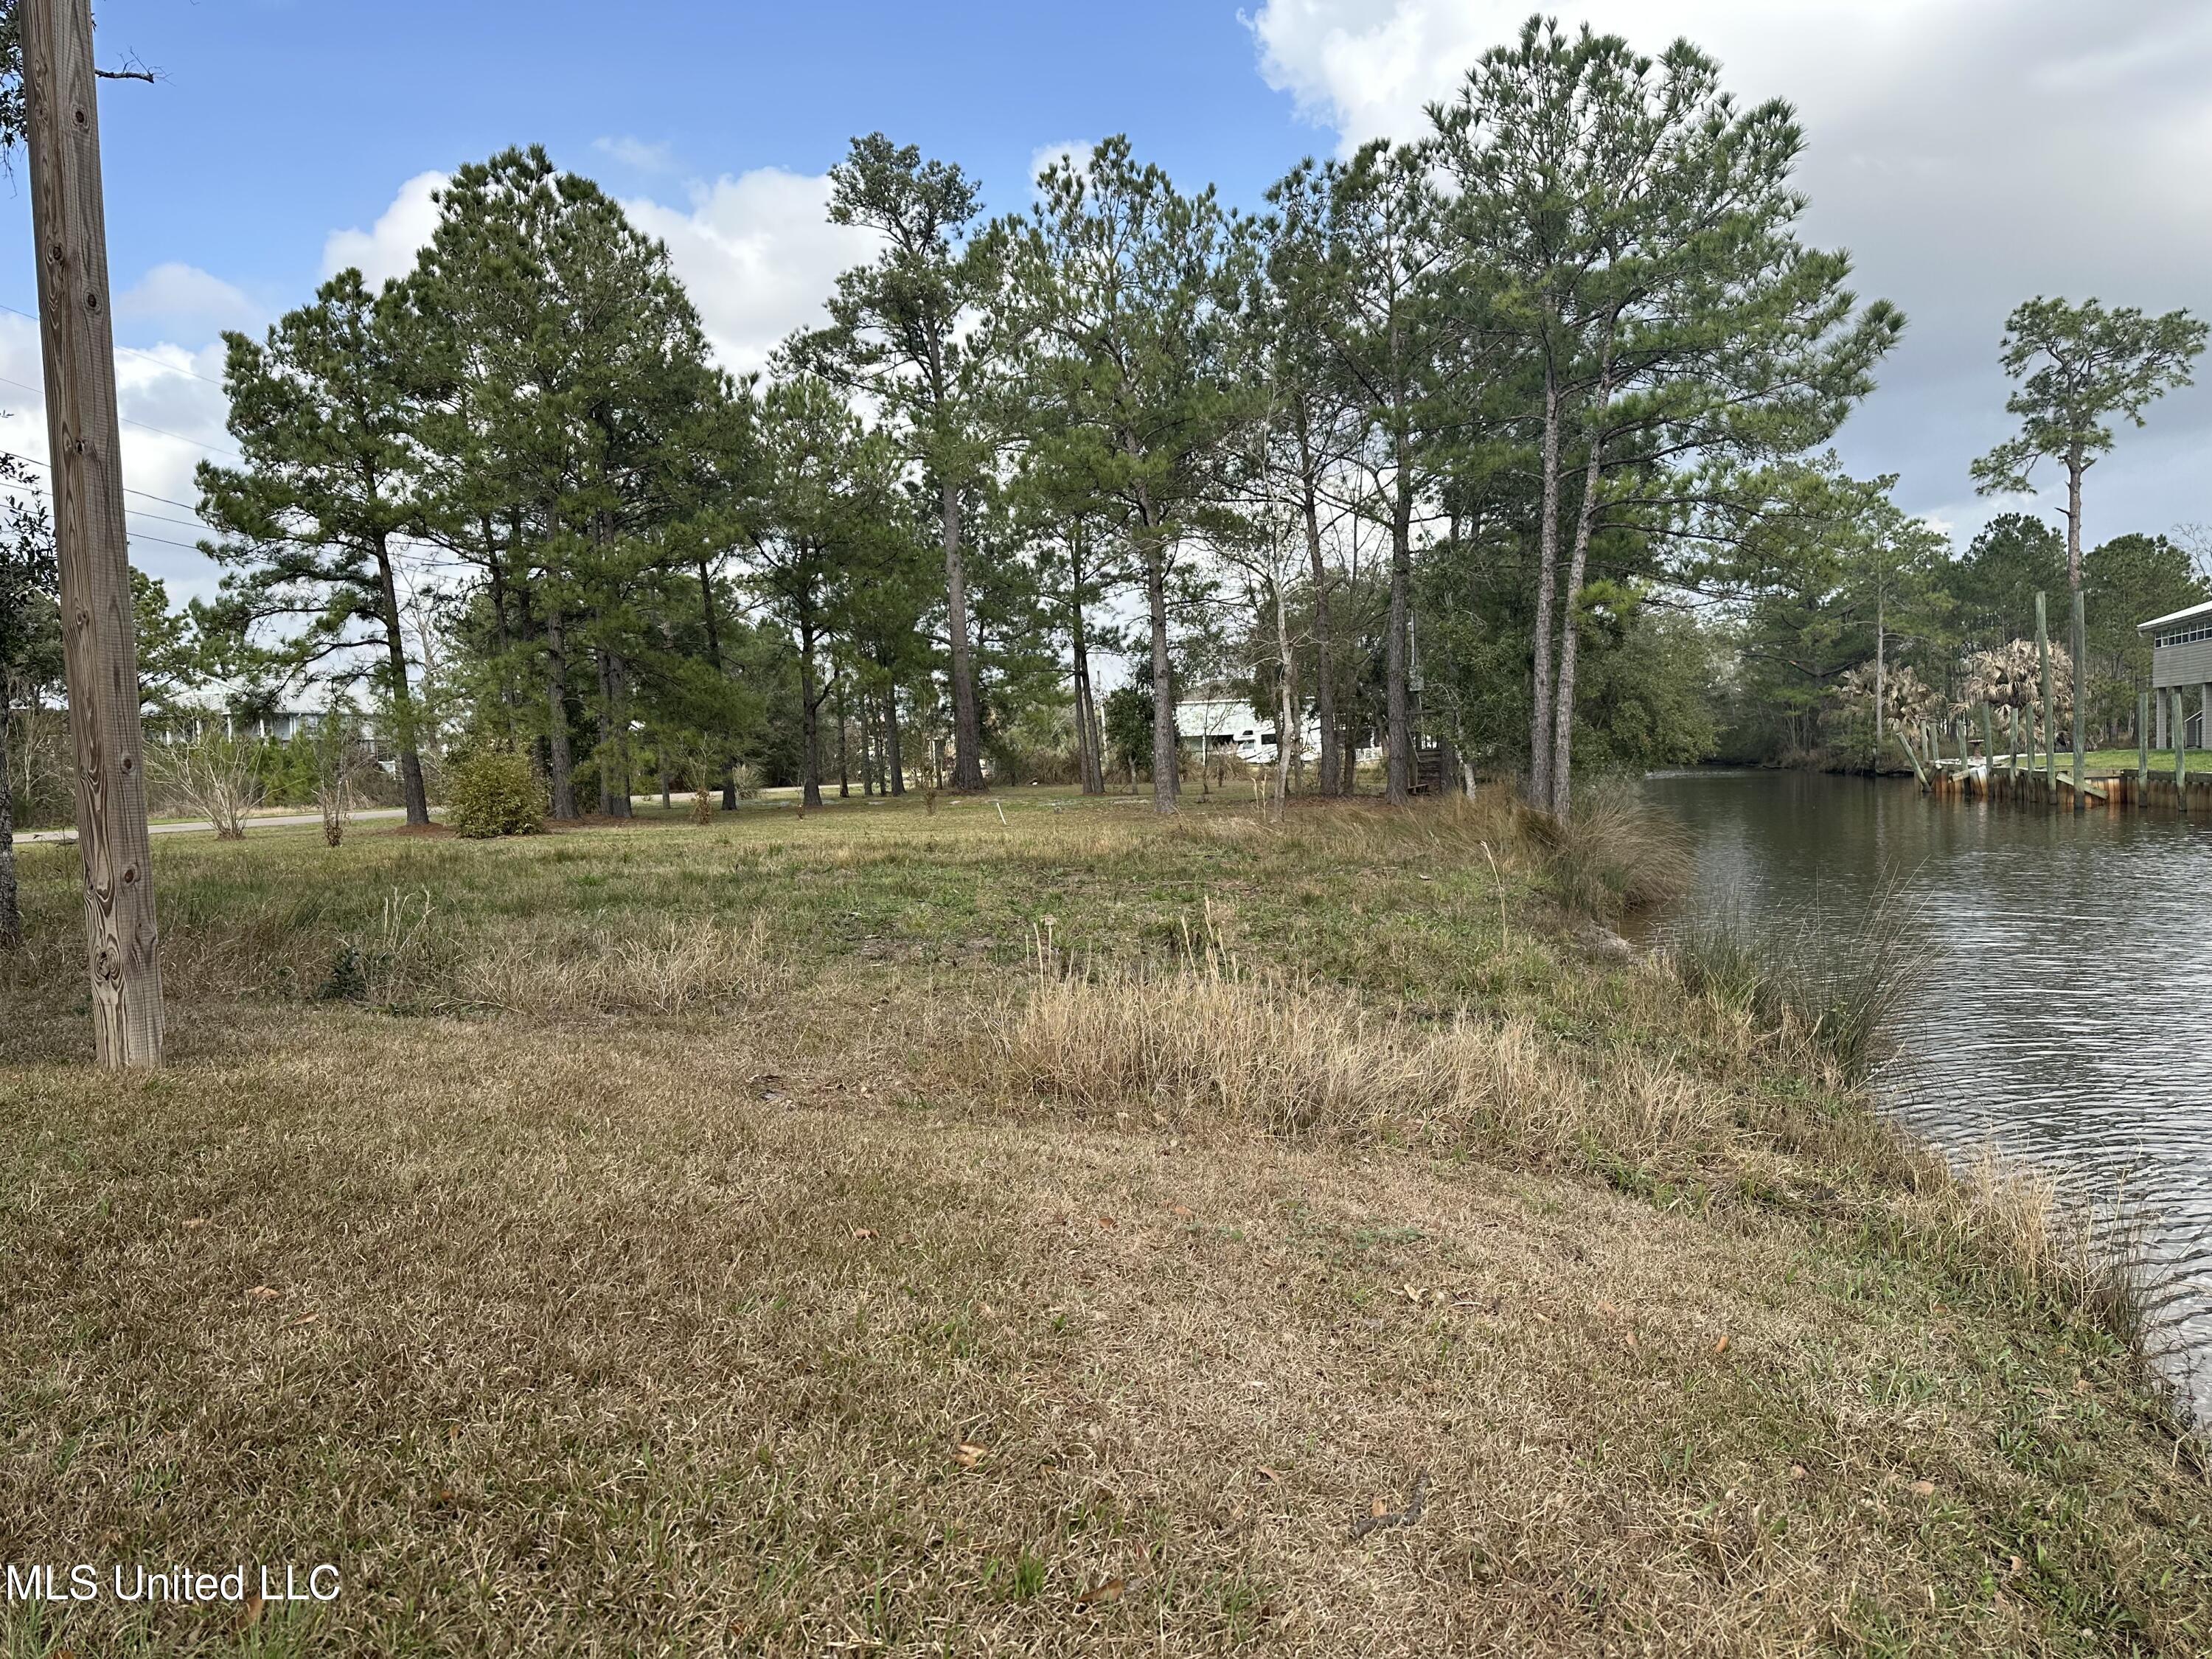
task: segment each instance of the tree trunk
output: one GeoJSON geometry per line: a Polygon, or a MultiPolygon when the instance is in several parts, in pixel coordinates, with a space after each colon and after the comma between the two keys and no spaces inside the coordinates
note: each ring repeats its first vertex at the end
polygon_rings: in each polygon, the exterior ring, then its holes
{"type": "Polygon", "coordinates": [[[890,795],[902,798],[906,793],[903,757],[898,716],[896,684],[887,684],[884,696],[885,762],[890,795]]]}
{"type": "Polygon", "coordinates": [[[1179,774],[1165,592],[1166,552],[1161,532],[1150,523],[1147,513],[1143,530],[1145,572],[1150,624],[1154,708],[1153,734],[1153,795],[1156,813],[1170,816],[1177,811],[1179,774]]]}
{"type": "Polygon", "coordinates": [[[816,691],[815,637],[811,628],[801,628],[802,737],[803,745],[802,809],[823,805],[821,786],[822,771],[818,727],[819,705],[824,694],[816,691]]]}
{"type": "MultiPolygon", "coordinates": [[[[1552,757],[1552,794],[1548,808],[1555,818],[1566,819],[1571,808],[1571,748],[1579,636],[1577,599],[1585,580],[1588,550],[1594,526],[1601,461],[1601,440],[1593,432],[1586,468],[1584,493],[1578,513],[1568,574],[1561,600],[1561,641],[1556,693],[1557,711],[1552,757]]],[[[1603,409],[1609,390],[1601,380],[1596,393],[1595,408],[1603,409]]]]}
{"type": "Polygon", "coordinates": [[[1558,555],[1558,531],[1560,396],[1553,369],[1547,362],[1544,392],[1538,571],[1533,639],[1533,706],[1528,799],[1532,805],[1547,811],[1551,810],[1553,761],[1551,745],[1553,709],[1552,660],[1554,594],[1558,555]]]}
{"type": "Polygon", "coordinates": [[[838,792],[841,799],[849,798],[849,775],[848,750],[848,721],[843,680],[841,673],[833,673],[833,684],[836,687],[838,779],[838,792]]]}
{"type": "Polygon", "coordinates": [[[2070,638],[2075,680],[2072,703],[2072,728],[2073,809],[2078,813],[2087,811],[2084,790],[2085,707],[2087,690],[2086,646],[2085,598],[2081,579],[2081,478],[2085,465],[2078,447],[2069,458],[2068,550],[2071,612],[2070,638]]]}
{"type": "Polygon", "coordinates": [[[1074,714],[1077,734],[1081,792],[1086,795],[1103,795],[1105,792],[1101,739],[1089,664],[1087,635],[1084,607],[1084,577],[1081,532],[1078,530],[1070,535],[1072,673],[1075,701],[1074,714]]]}
{"type": "Polygon", "coordinates": [[[1392,524],[1392,559],[1386,656],[1387,732],[1386,800],[1392,805],[1405,805],[1410,799],[1412,781],[1412,734],[1408,699],[1409,649],[1411,480],[1407,443],[1401,434],[1397,447],[1397,465],[1392,524]]]}
{"type": "Polygon", "coordinates": [[[608,653],[602,647],[594,647],[593,653],[598,676],[599,694],[596,713],[598,736],[595,756],[599,792],[599,813],[602,817],[615,817],[615,760],[613,739],[613,691],[608,653]]]}
{"type": "Polygon", "coordinates": [[[635,773],[629,707],[628,664],[619,653],[610,653],[609,662],[611,681],[614,694],[613,716],[617,771],[615,816],[623,819],[634,817],[633,797],[635,773]]]}
{"type": "Polygon", "coordinates": [[[951,688],[953,705],[955,750],[951,786],[956,791],[982,791],[986,787],[981,761],[982,747],[979,705],[975,681],[961,538],[961,514],[957,488],[951,481],[940,483],[940,508],[947,586],[951,688]]]}
{"type": "Polygon", "coordinates": [[[21,945],[22,937],[18,884],[13,842],[13,795],[9,748],[9,713],[4,678],[0,678],[0,950],[12,950],[21,945]]]}
{"type": "Polygon", "coordinates": [[[515,742],[515,714],[518,700],[513,678],[512,645],[504,569],[491,517],[489,514],[479,516],[483,536],[500,668],[499,684],[506,745],[512,750],[515,742]]]}
{"type": "Polygon", "coordinates": [[[380,581],[380,606],[387,643],[387,665],[400,749],[399,759],[406,823],[418,828],[429,823],[415,708],[411,698],[393,571],[390,556],[380,535],[375,550],[380,581]]]}
{"type": "Polygon", "coordinates": [[[574,822],[578,817],[566,699],[567,660],[565,647],[565,623],[558,604],[549,606],[546,625],[547,635],[548,767],[553,818],[574,822]]]}
{"type": "Polygon", "coordinates": [[[1312,586],[1315,626],[1316,717],[1320,734],[1317,789],[1323,796],[1337,791],[1341,751],[1335,720],[1335,668],[1330,620],[1328,586],[1323,558],[1318,507],[1318,466],[1312,454],[1310,433],[1302,419],[1298,432],[1301,472],[1301,499],[1312,586]]]}
{"type": "MultiPolygon", "coordinates": [[[[718,678],[726,673],[719,634],[718,613],[713,592],[710,561],[702,556],[696,563],[702,593],[702,610],[709,659],[718,678]]],[[[726,750],[721,806],[722,811],[736,811],[738,801],[733,764],[726,763],[726,750]]]]}

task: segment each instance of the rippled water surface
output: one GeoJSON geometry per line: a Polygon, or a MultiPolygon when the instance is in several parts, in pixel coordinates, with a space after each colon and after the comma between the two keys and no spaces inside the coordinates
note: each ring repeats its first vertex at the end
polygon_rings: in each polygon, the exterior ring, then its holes
{"type": "Polygon", "coordinates": [[[1655,775],[1645,786],[1651,799],[1686,823],[1697,848],[1697,884],[1662,931],[1702,915],[1737,914],[1752,924],[1863,928],[1883,891],[1895,890],[1935,963],[1898,1018],[1899,1053],[1877,1080],[1883,1100],[1913,1127],[1956,1153],[1991,1146],[2102,1201],[2119,1197],[2141,1220],[2160,1321],[2154,1345],[2206,1418],[2212,1419],[2212,824],[2154,813],[2063,812],[1923,799],[1913,783],[1784,773],[1713,772],[1655,775]]]}

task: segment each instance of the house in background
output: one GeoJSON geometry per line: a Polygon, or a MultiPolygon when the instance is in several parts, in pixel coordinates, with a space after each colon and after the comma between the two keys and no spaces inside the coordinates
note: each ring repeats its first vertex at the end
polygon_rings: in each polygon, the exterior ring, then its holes
{"type": "Polygon", "coordinates": [[[2139,623],[2137,631],[2150,637],[2154,646],[2151,684],[2154,712],[2155,744],[2159,749],[2212,747],[2212,732],[2207,726],[2207,698],[2212,698],[2212,601],[2139,623]],[[2192,700],[2197,706],[2193,715],[2188,709],[2192,700]]]}
{"type": "MultiPolygon", "coordinates": [[[[331,694],[325,694],[320,707],[311,707],[297,691],[273,693],[233,681],[208,680],[173,693],[159,711],[149,710],[145,722],[149,737],[158,742],[192,741],[210,730],[282,743],[315,729],[330,713],[331,694]]],[[[335,695],[350,707],[363,738],[373,742],[376,735],[371,713],[347,693],[335,695]]]]}
{"type": "MultiPolygon", "coordinates": [[[[1209,759],[1228,755],[1254,764],[1274,762],[1279,753],[1279,736],[1275,715],[1255,710],[1248,702],[1224,696],[1201,696],[1178,702],[1175,712],[1177,743],[1186,754],[1209,759]]],[[[1320,734],[1318,721],[1308,716],[1303,735],[1304,752],[1310,759],[1319,753],[1320,734]]]]}

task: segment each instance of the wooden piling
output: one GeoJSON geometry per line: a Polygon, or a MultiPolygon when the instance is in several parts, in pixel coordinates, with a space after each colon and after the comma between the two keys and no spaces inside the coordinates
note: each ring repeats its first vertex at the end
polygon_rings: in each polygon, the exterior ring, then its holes
{"type": "Polygon", "coordinates": [[[2172,733],[2174,745],[2174,781],[2177,810],[2185,815],[2188,811],[2187,780],[2187,726],[2185,702],[2181,688],[2176,687],[2169,690],[2172,733]]]}
{"type": "Polygon", "coordinates": [[[2045,746],[2044,776],[2045,799],[2056,797],[2056,764],[2053,684],[2047,623],[2047,595],[2039,590],[2034,598],[2038,652],[2040,668],[2041,724],[2045,746]]]}

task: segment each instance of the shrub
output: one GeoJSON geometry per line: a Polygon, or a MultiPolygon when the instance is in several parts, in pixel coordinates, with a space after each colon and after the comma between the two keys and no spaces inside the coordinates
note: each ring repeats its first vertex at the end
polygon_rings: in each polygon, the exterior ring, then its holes
{"type": "Polygon", "coordinates": [[[491,750],[466,757],[453,765],[449,784],[449,823],[458,835],[469,839],[541,833],[548,805],[544,790],[522,756],[491,750]]]}
{"type": "Polygon", "coordinates": [[[149,745],[146,753],[149,779],[162,804],[211,822],[218,839],[242,839],[248,814],[264,797],[258,765],[263,745],[258,739],[216,730],[211,720],[205,729],[187,740],[149,745]]]}

